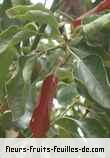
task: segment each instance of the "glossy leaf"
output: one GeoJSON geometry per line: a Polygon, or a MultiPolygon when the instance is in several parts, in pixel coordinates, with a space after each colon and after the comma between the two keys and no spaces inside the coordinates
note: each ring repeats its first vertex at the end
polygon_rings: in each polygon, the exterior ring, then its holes
{"type": "Polygon", "coordinates": [[[77,131],[77,124],[73,119],[67,118],[62,118],[58,120],[54,123],[57,125],[58,125],[59,129],[58,127],[59,131],[59,136],[61,137],[65,137],[67,138],[70,137],[68,138],[72,137],[70,138],[75,137],[80,137],[80,136],[77,131]]]}
{"type": "Polygon", "coordinates": [[[83,26],[83,31],[86,37],[91,41],[93,41],[97,39],[98,38],[100,38],[100,34],[101,36],[102,32],[106,32],[110,30],[110,26],[109,28],[110,24],[110,13],[106,14],[105,14],[101,16],[95,20],[83,26]]]}
{"type": "MultiPolygon", "coordinates": [[[[106,131],[97,120],[88,118],[89,119],[82,120],[78,120],[70,118],[64,117],[66,118],[62,118],[56,121],[56,123],[59,127],[60,125],[60,128],[64,130],[66,135],[68,136],[75,137],[80,137],[84,136],[90,138],[99,137],[103,137],[107,136],[106,133],[107,135],[106,131]],[[79,132],[78,128],[80,129],[81,133],[79,132]],[[66,134],[67,132],[68,134],[68,135],[66,134]]],[[[63,134],[64,136],[64,133],[63,134]]]]}
{"type": "Polygon", "coordinates": [[[101,106],[105,108],[106,108],[110,109],[110,88],[107,82],[107,78],[106,73],[103,62],[102,61],[100,57],[92,55],[87,57],[82,61],[81,60],[77,61],[77,66],[76,71],[77,75],[76,75],[79,80],[83,83],[88,91],[89,94],[92,98],[94,100],[101,106]]]}
{"type": "Polygon", "coordinates": [[[61,105],[66,105],[66,106],[70,104],[71,104],[74,99],[78,94],[76,88],[77,87],[73,84],[68,84],[66,85],[65,85],[58,90],[57,97],[58,100],[61,105]]]}

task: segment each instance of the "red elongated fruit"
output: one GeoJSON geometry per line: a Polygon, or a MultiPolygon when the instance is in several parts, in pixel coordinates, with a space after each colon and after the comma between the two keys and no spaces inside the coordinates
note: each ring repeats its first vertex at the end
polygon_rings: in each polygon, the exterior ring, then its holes
{"type": "Polygon", "coordinates": [[[75,28],[81,25],[82,18],[78,17],[80,18],[77,18],[77,19],[73,21],[73,25],[75,28]]]}
{"type": "Polygon", "coordinates": [[[104,10],[109,9],[110,9],[110,0],[105,0],[101,2],[100,1],[99,5],[96,6],[95,12],[98,13],[104,10]]]}
{"type": "Polygon", "coordinates": [[[80,26],[83,19],[88,16],[99,13],[102,11],[107,10],[105,9],[110,9],[110,0],[103,0],[103,1],[99,3],[96,7],[85,13],[79,17],[75,19],[72,23],[73,26],[76,27],[80,26]]]}
{"type": "Polygon", "coordinates": [[[40,95],[38,101],[34,110],[32,116],[30,123],[30,125],[29,125],[33,135],[33,137],[42,138],[42,137],[46,137],[46,135],[50,126],[50,116],[49,116],[51,111],[53,100],[56,90],[58,82],[58,79],[56,75],[54,74],[52,74],[48,76],[44,81],[42,86],[40,95]]]}

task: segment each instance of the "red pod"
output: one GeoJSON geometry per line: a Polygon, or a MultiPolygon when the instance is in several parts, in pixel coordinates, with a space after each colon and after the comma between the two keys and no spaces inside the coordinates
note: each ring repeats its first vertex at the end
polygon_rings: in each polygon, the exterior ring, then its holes
{"type": "Polygon", "coordinates": [[[47,133],[50,126],[50,117],[49,117],[52,106],[53,99],[55,94],[58,82],[58,77],[53,74],[52,74],[47,77],[46,78],[43,83],[41,90],[40,97],[39,95],[38,103],[37,103],[32,115],[32,117],[30,123],[30,128],[32,132],[33,136],[33,137],[42,138],[40,137],[45,137],[47,133]]]}
{"type": "Polygon", "coordinates": [[[86,17],[94,14],[101,13],[99,12],[103,11],[107,9],[110,9],[110,0],[103,0],[103,1],[99,3],[96,7],[87,12],[74,20],[72,23],[73,26],[76,27],[80,26],[81,25],[81,21],[86,17]]]}
{"type": "Polygon", "coordinates": [[[81,25],[81,18],[77,18],[73,23],[73,24],[75,28],[81,25]]]}
{"type": "Polygon", "coordinates": [[[107,9],[110,9],[110,0],[105,0],[101,2],[96,6],[95,12],[98,13],[107,9]]]}

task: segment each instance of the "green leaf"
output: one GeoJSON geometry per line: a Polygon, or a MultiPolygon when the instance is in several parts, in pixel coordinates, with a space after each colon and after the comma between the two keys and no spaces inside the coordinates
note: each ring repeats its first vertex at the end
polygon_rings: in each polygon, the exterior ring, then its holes
{"type": "Polygon", "coordinates": [[[35,10],[48,11],[45,7],[43,7],[45,6],[40,3],[39,3],[35,5],[18,5],[14,7],[7,10],[6,12],[9,17],[14,17],[25,14],[29,11],[31,10],[35,10]]]}
{"type": "Polygon", "coordinates": [[[90,23],[83,26],[83,29],[85,33],[91,33],[89,32],[94,31],[92,33],[94,34],[97,30],[98,32],[104,28],[107,29],[105,28],[109,28],[110,30],[109,26],[110,22],[110,13],[106,13],[108,14],[105,14],[101,16],[95,20],[91,22],[90,23]]]}
{"type": "MultiPolygon", "coordinates": [[[[45,71],[48,73],[53,70],[54,67],[56,67],[56,65],[59,59],[59,53],[61,58],[62,57],[63,59],[64,53],[64,52],[60,50],[56,49],[58,50],[52,50],[50,54],[49,52],[46,56],[46,58],[42,57],[41,60],[43,66],[45,71]]],[[[45,46],[43,49],[44,51],[45,46]]]]}
{"type": "Polygon", "coordinates": [[[63,131],[63,132],[61,131],[60,135],[61,133],[60,137],[64,136],[67,137],[65,136],[74,137],[82,137],[82,135],[86,137],[91,138],[95,137],[95,138],[99,137],[97,138],[102,137],[106,137],[107,135],[105,134],[107,134],[105,129],[100,124],[97,120],[89,118],[88,118],[84,120],[78,120],[66,117],[62,118],[58,120],[55,122],[57,126],[58,125],[60,130],[61,128],[63,131]],[[77,130],[80,129],[81,133],[77,130]]]}
{"type": "Polygon", "coordinates": [[[89,23],[94,21],[95,20],[101,16],[99,15],[90,15],[92,16],[88,16],[84,18],[83,23],[85,25],[89,23]]]}
{"type": "Polygon", "coordinates": [[[27,25],[26,25],[22,28],[21,28],[17,26],[12,26],[7,29],[0,34],[0,54],[3,52],[10,46],[18,44],[18,43],[27,39],[32,36],[36,35],[37,32],[35,27],[32,23],[32,25],[30,23],[27,25]],[[31,28],[30,30],[30,26],[29,25],[31,25],[31,28]]]}
{"type": "Polygon", "coordinates": [[[59,77],[60,80],[63,81],[68,82],[72,82],[73,80],[73,74],[70,68],[59,68],[57,71],[57,73],[59,77]]]}
{"type": "Polygon", "coordinates": [[[5,134],[7,134],[5,132],[7,131],[5,130],[11,127],[12,127],[13,123],[12,125],[12,115],[10,111],[8,111],[1,114],[0,112],[0,138],[5,138],[5,134]]]}
{"type": "Polygon", "coordinates": [[[33,69],[35,62],[35,57],[31,57],[33,58],[29,58],[26,62],[23,69],[23,78],[26,83],[30,84],[31,82],[31,77],[33,69]]]}
{"type": "Polygon", "coordinates": [[[26,106],[25,110],[28,112],[32,113],[34,108],[35,108],[36,102],[39,96],[39,92],[40,92],[43,81],[36,81],[38,82],[33,82],[29,88],[29,91],[27,99],[26,106]]]}
{"type": "Polygon", "coordinates": [[[105,69],[102,61],[100,57],[93,55],[86,57],[82,62],[81,60],[77,61],[76,76],[85,86],[88,92],[88,93],[91,97],[94,100],[101,106],[105,108],[106,108],[110,109],[110,88],[107,82],[107,78],[105,69]]]}
{"type": "Polygon", "coordinates": [[[106,67],[107,75],[109,83],[110,81],[110,68],[108,67],[106,67]]]}
{"type": "Polygon", "coordinates": [[[38,31],[34,30],[28,29],[24,27],[25,28],[15,34],[12,38],[12,41],[11,39],[10,44],[16,45],[17,44],[22,41],[26,41],[24,40],[29,39],[29,37],[35,36],[37,32],[38,31]]]}
{"type": "Polygon", "coordinates": [[[20,29],[16,26],[12,26],[10,27],[1,33],[0,34],[0,54],[6,50],[10,44],[10,42],[12,39],[13,35],[15,35],[19,30],[20,29]]]}
{"type": "Polygon", "coordinates": [[[76,137],[80,137],[80,136],[77,131],[77,123],[73,120],[69,118],[65,117],[66,118],[62,118],[56,121],[55,124],[58,125],[59,133],[59,137],[70,138],[76,137]]]}
{"type": "Polygon", "coordinates": [[[26,61],[26,62],[23,69],[23,78],[25,82],[25,83],[30,84],[31,82],[31,81],[35,80],[35,77],[36,79],[38,75],[39,76],[40,71],[41,73],[41,64],[37,57],[35,56],[30,58],[26,61]]]}
{"type": "Polygon", "coordinates": [[[14,56],[17,51],[14,47],[8,47],[6,51],[5,51],[1,54],[0,55],[0,87],[3,86],[3,82],[5,82],[7,77],[8,77],[9,67],[11,64],[14,56]]]}
{"type": "Polygon", "coordinates": [[[108,134],[109,134],[109,130],[110,120],[110,114],[109,113],[110,111],[106,110],[108,111],[105,110],[104,112],[103,108],[101,112],[101,110],[99,111],[100,110],[95,110],[94,118],[98,120],[102,126],[106,129],[108,134]]]}
{"type": "Polygon", "coordinates": [[[85,86],[81,81],[77,80],[76,79],[76,84],[77,90],[81,96],[85,97],[87,99],[92,100],[92,99],[88,93],[88,92],[85,86]]]}
{"type": "Polygon", "coordinates": [[[74,52],[82,59],[85,58],[90,55],[98,55],[102,57],[103,59],[105,57],[107,53],[106,52],[104,47],[102,47],[102,44],[100,48],[99,44],[98,46],[96,42],[92,43],[94,42],[90,43],[88,43],[87,39],[85,39],[84,37],[80,40],[81,41],[75,44],[73,40],[71,43],[71,48],[73,51],[74,52]]]}
{"type": "Polygon", "coordinates": [[[62,105],[66,105],[66,106],[72,103],[72,102],[75,96],[76,97],[78,95],[75,84],[68,84],[66,85],[65,85],[58,90],[57,94],[57,98],[60,104],[62,105]]]}
{"type": "Polygon", "coordinates": [[[56,18],[52,15],[52,13],[46,11],[38,10],[31,10],[29,11],[24,14],[16,14],[16,15],[11,17],[11,18],[15,18],[16,19],[29,21],[33,22],[32,21],[36,22],[40,25],[47,24],[51,27],[53,33],[57,35],[59,34],[58,25],[56,18]]]}
{"type": "Polygon", "coordinates": [[[88,39],[93,42],[94,42],[95,39],[95,43],[98,39],[98,41],[102,39],[100,38],[106,35],[106,32],[107,34],[110,30],[110,13],[106,14],[105,14],[101,16],[95,20],[83,26],[83,30],[84,34],[87,38],[88,39]]]}
{"type": "Polygon", "coordinates": [[[10,108],[12,112],[12,117],[14,122],[15,121],[17,120],[24,114],[25,110],[26,102],[29,89],[29,85],[25,84],[22,77],[22,68],[20,67],[19,66],[19,70],[16,76],[11,81],[10,79],[10,83],[9,81],[7,85],[8,98],[9,108],[10,108]]]}
{"type": "Polygon", "coordinates": [[[107,136],[106,133],[107,135],[106,131],[97,120],[91,118],[87,118],[87,119],[80,121],[76,121],[78,125],[84,133],[85,137],[92,138],[106,137],[107,136]]]}
{"type": "Polygon", "coordinates": [[[15,6],[18,5],[22,4],[22,5],[26,4],[30,4],[30,0],[11,0],[13,5],[15,6]]]}
{"type": "Polygon", "coordinates": [[[0,115],[0,127],[2,127],[4,129],[9,128],[12,123],[12,116],[11,112],[8,112],[8,111],[0,115]],[[5,126],[4,127],[4,125],[5,125],[5,126]]]}

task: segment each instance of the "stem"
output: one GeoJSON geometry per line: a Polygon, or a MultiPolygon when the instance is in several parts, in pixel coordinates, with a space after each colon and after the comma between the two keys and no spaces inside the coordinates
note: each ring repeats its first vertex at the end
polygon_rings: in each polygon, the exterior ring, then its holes
{"type": "Polygon", "coordinates": [[[81,61],[81,60],[77,54],[75,52],[77,51],[75,47],[74,50],[71,50],[68,46],[66,47],[69,52],[79,61],[81,61]],[[74,52],[73,53],[73,51],[74,51],[74,52]]]}
{"type": "MultiPolygon", "coordinates": [[[[48,24],[43,24],[40,28],[38,33],[35,38],[33,43],[31,49],[32,50],[36,49],[42,36],[43,31],[44,32],[47,25],[48,24]]],[[[55,8],[54,5],[56,5],[57,1],[58,0],[54,0],[54,1],[50,9],[53,13],[55,10],[56,10],[59,5],[58,4],[55,8]]]]}
{"type": "Polygon", "coordinates": [[[54,50],[59,49],[64,49],[63,45],[59,45],[54,47],[53,47],[46,50],[47,53],[49,53],[54,50]]]}
{"type": "Polygon", "coordinates": [[[38,33],[35,38],[33,43],[31,49],[32,50],[36,49],[40,40],[42,36],[42,34],[41,36],[42,32],[44,32],[47,25],[45,24],[41,26],[38,33]]]}
{"type": "Polygon", "coordinates": [[[60,115],[61,116],[57,116],[57,118],[51,122],[51,126],[55,124],[55,122],[63,117],[68,111],[69,110],[74,106],[72,105],[74,105],[80,102],[79,101],[79,100],[76,99],[73,103],[66,108],[60,115]]]}
{"type": "Polygon", "coordinates": [[[73,20],[73,17],[72,17],[66,13],[62,11],[59,12],[66,18],[71,21],[73,20]]]}

